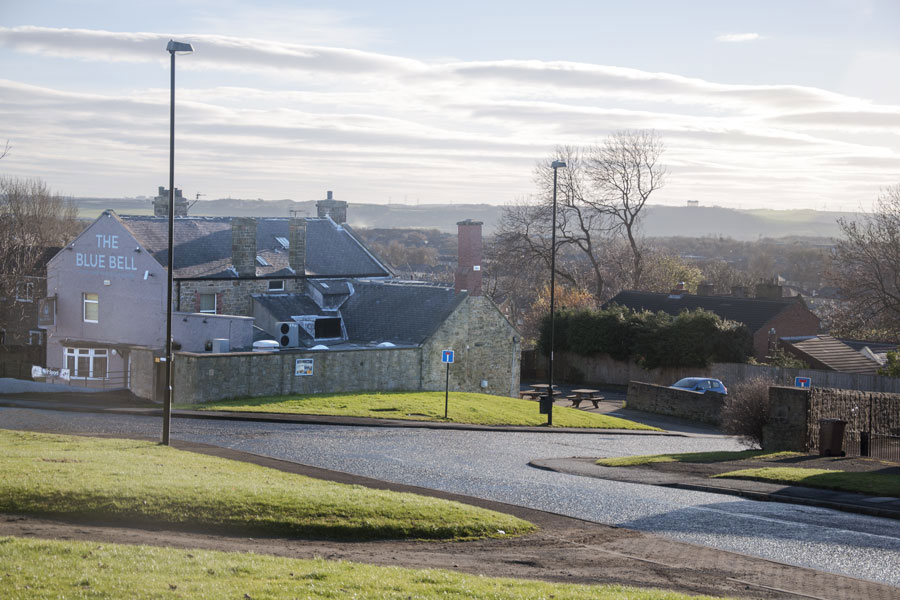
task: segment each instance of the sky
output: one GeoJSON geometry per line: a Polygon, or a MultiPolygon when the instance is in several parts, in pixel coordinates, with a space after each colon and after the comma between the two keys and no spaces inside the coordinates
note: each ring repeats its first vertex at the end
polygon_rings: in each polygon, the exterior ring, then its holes
{"type": "Polygon", "coordinates": [[[8,138],[10,151],[0,162],[2,176],[39,178],[61,195],[100,197],[152,196],[169,181],[170,39],[193,44],[194,54],[176,56],[175,184],[187,197],[316,200],[332,189],[336,199],[377,204],[506,203],[534,197],[534,166],[550,160],[556,147],[601,144],[612,131],[656,129],[665,143],[666,185],[650,198],[654,204],[683,205],[688,201],[733,208],[869,210],[883,187],[900,183],[900,6],[895,0],[611,1],[456,0],[452,2],[164,0],[141,2],[94,0],[0,0],[0,144],[8,138]]]}

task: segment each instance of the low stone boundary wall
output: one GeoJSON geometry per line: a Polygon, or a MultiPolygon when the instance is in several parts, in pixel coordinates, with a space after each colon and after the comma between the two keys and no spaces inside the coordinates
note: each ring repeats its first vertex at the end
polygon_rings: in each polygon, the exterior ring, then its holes
{"type": "Polygon", "coordinates": [[[627,408],[653,413],[712,424],[718,424],[724,404],[725,397],[715,393],[702,393],[677,389],[646,383],[632,381],[628,383],[627,402],[627,408]]]}
{"type": "Polygon", "coordinates": [[[333,392],[338,393],[377,390],[390,391],[421,389],[421,352],[418,348],[406,349],[381,349],[375,350],[356,350],[317,352],[301,351],[255,352],[219,354],[181,352],[176,354],[174,391],[176,403],[200,403],[233,398],[333,392]]]}
{"type": "Polygon", "coordinates": [[[763,427],[763,449],[772,452],[783,451],[806,452],[809,448],[807,442],[808,436],[811,390],[807,389],[791,387],[771,386],[769,390],[769,423],[763,427]]]}

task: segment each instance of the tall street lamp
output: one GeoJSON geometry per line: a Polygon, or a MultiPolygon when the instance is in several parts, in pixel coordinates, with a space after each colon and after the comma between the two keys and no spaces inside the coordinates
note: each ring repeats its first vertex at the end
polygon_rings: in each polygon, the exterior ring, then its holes
{"type": "Polygon", "coordinates": [[[168,230],[168,266],[167,281],[165,374],[166,380],[164,398],[162,444],[169,445],[170,441],[170,430],[172,395],[173,384],[172,353],[172,298],[174,265],[173,256],[174,216],[174,132],[175,106],[175,54],[188,54],[194,52],[191,44],[169,40],[166,50],[171,54],[170,115],[170,142],[169,175],[168,230]]]}
{"type": "Polygon", "coordinates": [[[557,174],[559,168],[564,168],[568,165],[563,161],[557,160],[552,162],[550,166],[553,170],[553,199],[551,245],[551,269],[550,292],[550,348],[548,372],[547,407],[547,425],[552,427],[553,395],[553,371],[554,349],[555,309],[555,272],[556,238],[557,190],[557,174]]]}

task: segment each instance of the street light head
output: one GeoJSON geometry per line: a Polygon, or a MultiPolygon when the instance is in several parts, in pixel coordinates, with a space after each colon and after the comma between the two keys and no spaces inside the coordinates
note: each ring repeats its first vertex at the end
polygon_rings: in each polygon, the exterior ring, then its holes
{"type": "Polygon", "coordinates": [[[167,51],[173,54],[188,54],[193,52],[192,44],[187,43],[177,42],[173,40],[170,40],[167,45],[167,51]]]}
{"type": "Polygon", "coordinates": [[[563,161],[557,160],[552,162],[550,166],[554,169],[567,167],[567,164],[563,161]]]}

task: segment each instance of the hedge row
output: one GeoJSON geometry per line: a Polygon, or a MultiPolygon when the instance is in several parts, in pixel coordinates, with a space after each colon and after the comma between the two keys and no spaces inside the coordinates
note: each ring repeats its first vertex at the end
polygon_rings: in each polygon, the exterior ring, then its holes
{"type": "MultiPolygon", "coordinates": [[[[747,327],[740,323],[723,320],[714,313],[700,309],[684,312],[674,317],[662,312],[634,312],[624,307],[615,305],[600,311],[581,310],[557,312],[555,320],[555,349],[582,355],[605,353],[617,360],[627,361],[633,359],[645,368],[668,367],[705,367],[714,362],[745,362],[752,353],[752,337],[747,327]]],[[[539,344],[542,353],[548,355],[550,320],[549,315],[542,320],[539,344]]]]}

